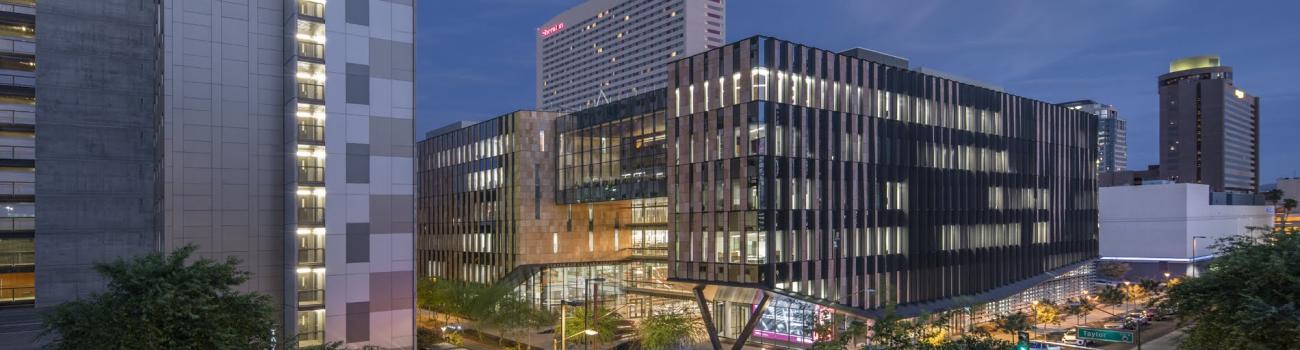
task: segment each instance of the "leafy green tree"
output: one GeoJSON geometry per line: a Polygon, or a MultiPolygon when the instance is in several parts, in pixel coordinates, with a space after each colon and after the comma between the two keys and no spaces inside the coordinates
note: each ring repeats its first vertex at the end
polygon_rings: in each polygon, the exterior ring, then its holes
{"type": "Polygon", "coordinates": [[[271,347],[272,333],[276,326],[273,304],[266,295],[241,292],[234,288],[249,279],[250,274],[238,268],[239,261],[233,257],[221,263],[205,258],[189,263],[185,262],[197,248],[187,245],[168,254],[152,253],[132,258],[97,264],[94,269],[109,281],[103,293],[59,305],[44,316],[41,336],[51,341],[50,347],[56,349],[247,349],[271,347]]]}
{"type": "Polygon", "coordinates": [[[1114,261],[1103,261],[1098,263],[1097,270],[1098,275],[1102,276],[1110,280],[1120,280],[1130,271],[1131,267],[1125,263],[1114,261]]]}
{"type": "Polygon", "coordinates": [[[1096,305],[1090,298],[1084,297],[1078,297],[1080,298],[1075,298],[1068,301],[1064,309],[1066,314],[1077,318],[1081,316],[1085,324],[1087,321],[1087,315],[1092,311],[1096,309],[1096,305]]]}
{"type": "Polygon", "coordinates": [[[567,340],[572,343],[601,345],[616,338],[619,327],[624,321],[621,315],[603,308],[597,308],[588,313],[587,307],[575,307],[568,310],[567,320],[563,320],[566,330],[571,334],[563,335],[556,333],[556,337],[566,337],[588,329],[596,331],[596,335],[590,336],[583,334],[579,334],[567,340]]]}
{"type": "Polygon", "coordinates": [[[1276,203],[1281,200],[1284,196],[1284,191],[1276,188],[1265,193],[1265,199],[1270,202],[1276,203]]]}
{"type": "Polygon", "coordinates": [[[498,345],[501,345],[500,338],[516,339],[515,336],[529,329],[534,329],[554,324],[554,319],[549,312],[535,308],[520,296],[512,293],[503,295],[493,292],[481,293],[481,295],[488,298],[497,298],[487,308],[487,312],[478,313],[478,324],[483,327],[496,330],[502,337],[498,337],[498,345]]]}
{"type": "Polygon", "coordinates": [[[1300,235],[1281,233],[1268,233],[1258,240],[1242,236],[1234,236],[1220,240],[1213,247],[1218,255],[1200,277],[1188,279],[1171,287],[1165,304],[1179,311],[1180,323],[1187,325],[1185,337],[1179,347],[1185,350],[1218,349],[1300,349],[1300,292],[1300,235]]]}
{"type": "Polygon", "coordinates": [[[1099,290],[1097,294],[1099,302],[1103,305],[1114,307],[1123,304],[1127,301],[1127,297],[1124,291],[1117,287],[1113,286],[1105,286],[1099,290]]]}
{"type": "Polygon", "coordinates": [[[654,314],[641,320],[637,327],[641,348],[647,350],[658,350],[681,349],[699,341],[706,335],[702,321],[684,310],[654,314]]]}
{"type": "Polygon", "coordinates": [[[1019,332],[1029,330],[1031,320],[1029,316],[1022,312],[1016,312],[1016,313],[1000,316],[996,318],[994,323],[998,329],[1014,336],[1019,332]]]}
{"type": "Polygon", "coordinates": [[[1062,315],[1061,308],[1052,301],[1047,299],[1043,299],[1033,305],[1034,312],[1033,319],[1035,324],[1052,324],[1059,325],[1062,320],[1062,315]]]}

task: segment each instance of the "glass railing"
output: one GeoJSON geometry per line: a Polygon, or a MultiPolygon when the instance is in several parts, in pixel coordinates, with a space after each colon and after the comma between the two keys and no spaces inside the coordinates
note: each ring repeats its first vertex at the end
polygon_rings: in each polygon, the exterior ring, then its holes
{"type": "Polygon", "coordinates": [[[9,231],[27,231],[34,230],[35,218],[33,217],[10,217],[6,218],[0,218],[0,232],[9,231]]]}
{"type": "Polygon", "coordinates": [[[300,347],[315,346],[322,345],[323,341],[324,331],[299,331],[297,335],[298,339],[298,344],[300,347]]]}
{"type": "Polygon", "coordinates": [[[8,287],[6,288],[0,288],[0,304],[6,304],[27,303],[35,300],[35,287],[8,287]]]}
{"type": "Polygon", "coordinates": [[[309,17],[321,20],[324,20],[325,5],[321,3],[310,1],[298,0],[298,12],[300,16],[309,17]]]}
{"type": "MultiPolygon", "coordinates": [[[[35,86],[35,76],[13,74],[9,74],[4,72],[0,72],[0,85],[23,86],[30,87],[35,86]]],[[[33,73],[24,73],[28,75],[33,73]]]]}
{"type": "Polygon", "coordinates": [[[298,168],[298,176],[297,181],[300,183],[324,183],[324,167],[318,167],[304,166],[300,165],[298,168]]]}
{"type": "Polygon", "coordinates": [[[34,160],[35,156],[35,151],[34,147],[22,146],[0,146],[0,159],[11,159],[34,160]]]}
{"type": "Polygon", "coordinates": [[[324,45],[322,44],[303,41],[298,41],[297,47],[298,51],[298,56],[301,58],[305,58],[319,60],[324,60],[324,45]]]}
{"type": "Polygon", "coordinates": [[[311,225],[315,226],[324,225],[324,208],[298,208],[298,225],[311,225]]]}
{"type": "Polygon", "coordinates": [[[0,110],[0,124],[35,124],[35,113],[33,112],[7,110],[0,110]]]}
{"type": "Polygon", "coordinates": [[[324,98],[324,85],[298,82],[297,85],[297,96],[302,99],[323,100],[324,98]]]}
{"type": "Polygon", "coordinates": [[[661,247],[637,247],[631,248],[632,255],[636,256],[645,257],[668,257],[668,249],[666,245],[661,247]]]}
{"type": "Polygon", "coordinates": [[[0,252],[0,267],[20,267],[33,266],[35,262],[35,251],[24,251],[22,252],[0,252]]]}
{"type": "Polygon", "coordinates": [[[298,264],[322,264],[324,261],[325,249],[321,248],[300,248],[298,250],[298,259],[297,257],[298,264]]]}
{"type": "Polygon", "coordinates": [[[300,142],[319,143],[324,143],[324,126],[320,125],[304,124],[299,123],[298,126],[298,139],[300,142]]]}
{"type": "Polygon", "coordinates": [[[298,296],[298,304],[300,307],[321,305],[324,301],[324,290],[316,289],[314,290],[300,290],[297,292],[298,296]]]}
{"type": "Polygon", "coordinates": [[[34,182],[0,182],[0,195],[34,195],[34,182]]]}

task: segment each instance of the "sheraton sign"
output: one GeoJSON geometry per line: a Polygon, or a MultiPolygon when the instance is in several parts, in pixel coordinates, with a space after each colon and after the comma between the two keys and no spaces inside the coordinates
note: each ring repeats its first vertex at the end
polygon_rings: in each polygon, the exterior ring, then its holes
{"type": "Polygon", "coordinates": [[[565,28],[565,23],[561,22],[548,27],[539,29],[540,37],[546,37],[556,33],[565,28]]]}

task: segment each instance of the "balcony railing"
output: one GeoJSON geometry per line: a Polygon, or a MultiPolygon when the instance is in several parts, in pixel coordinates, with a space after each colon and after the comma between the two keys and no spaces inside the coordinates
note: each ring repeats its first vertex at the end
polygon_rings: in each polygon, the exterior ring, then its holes
{"type": "Polygon", "coordinates": [[[0,73],[0,85],[23,86],[31,87],[35,85],[35,77],[31,76],[18,75],[12,74],[0,73]]]}
{"type": "Polygon", "coordinates": [[[9,267],[7,268],[33,266],[35,262],[35,251],[26,251],[24,252],[4,252],[0,253],[0,267],[9,267]]]}
{"type": "Polygon", "coordinates": [[[300,248],[298,250],[298,259],[297,257],[298,264],[322,264],[324,261],[325,249],[321,248],[300,248]]]}
{"type": "Polygon", "coordinates": [[[0,159],[10,159],[31,160],[35,160],[35,151],[34,147],[22,146],[0,146],[0,159]]]}
{"type": "Polygon", "coordinates": [[[35,300],[35,287],[10,287],[8,288],[0,288],[0,304],[7,304],[28,303],[35,300]]]}
{"type": "Polygon", "coordinates": [[[19,124],[30,125],[35,123],[35,112],[6,110],[0,110],[0,124],[19,124]]]}
{"type": "Polygon", "coordinates": [[[317,306],[323,304],[324,300],[324,290],[318,289],[313,290],[301,290],[297,292],[298,296],[298,304],[300,307],[311,306],[317,306]]]}
{"type": "Polygon", "coordinates": [[[320,184],[324,183],[324,168],[322,167],[298,165],[298,176],[297,180],[299,183],[316,184],[320,184]]]}
{"type": "Polygon", "coordinates": [[[297,96],[302,99],[318,100],[323,101],[324,99],[324,85],[298,82],[297,85],[297,96]]]}
{"type": "Polygon", "coordinates": [[[301,225],[311,225],[315,226],[324,225],[324,208],[298,208],[298,223],[301,225]]]}
{"type": "Polygon", "coordinates": [[[668,256],[668,250],[666,246],[664,247],[637,247],[631,248],[632,254],[633,256],[644,257],[651,257],[662,258],[668,256]]]}
{"type": "Polygon", "coordinates": [[[325,140],[324,126],[312,124],[304,124],[300,123],[298,126],[298,138],[299,142],[318,144],[323,144],[325,140]]]}
{"type": "Polygon", "coordinates": [[[298,52],[297,53],[300,58],[312,59],[322,61],[324,60],[324,44],[302,41],[298,41],[297,48],[298,52]]]}
{"type": "Polygon", "coordinates": [[[7,196],[22,195],[34,195],[34,182],[0,182],[0,196],[9,195],[7,196]]]}
{"type": "Polygon", "coordinates": [[[308,17],[323,21],[324,19],[325,5],[321,3],[310,1],[298,0],[298,12],[300,16],[308,17]]]}
{"type": "Polygon", "coordinates": [[[7,218],[0,218],[0,232],[13,231],[29,231],[34,230],[35,218],[33,217],[11,217],[7,218]]]}
{"type": "Polygon", "coordinates": [[[324,331],[322,330],[320,331],[299,331],[297,334],[298,341],[298,345],[304,347],[309,346],[313,346],[322,345],[323,341],[324,331]]]}

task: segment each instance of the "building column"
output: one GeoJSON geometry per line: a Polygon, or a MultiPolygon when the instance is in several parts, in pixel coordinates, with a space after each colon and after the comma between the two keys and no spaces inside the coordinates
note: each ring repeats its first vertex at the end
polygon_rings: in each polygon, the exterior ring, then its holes
{"type": "Polygon", "coordinates": [[[694,286],[693,290],[699,310],[711,343],[714,350],[721,350],[722,348],[719,338],[718,332],[711,316],[707,301],[704,297],[703,292],[704,284],[694,286]]]}
{"type": "Polygon", "coordinates": [[[736,342],[733,347],[733,350],[741,350],[757,324],[770,298],[770,293],[762,290],[763,296],[757,305],[751,313],[749,318],[740,334],[737,335],[736,342]]]}

